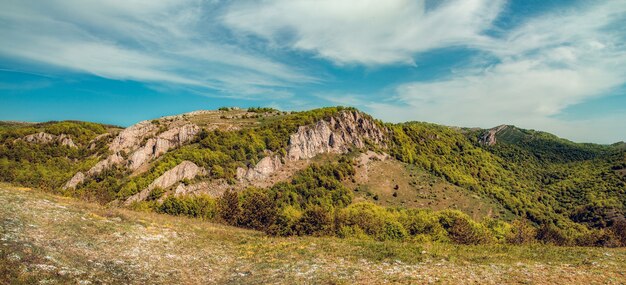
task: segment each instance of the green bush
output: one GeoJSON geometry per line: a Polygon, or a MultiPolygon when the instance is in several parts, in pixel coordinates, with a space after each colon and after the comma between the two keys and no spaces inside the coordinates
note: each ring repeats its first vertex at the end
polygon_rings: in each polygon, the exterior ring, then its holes
{"type": "Polygon", "coordinates": [[[181,215],[205,219],[208,220],[213,220],[216,216],[217,211],[216,202],[214,199],[207,195],[189,196],[176,197],[169,195],[158,208],[158,212],[174,215],[181,215]]]}
{"type": "Polygon", "coordinates": [[[486,227],[474,221],[467,215],[457,210],[444,210],[439,213],[439,222],[447,232],[449,237],[453,242],[461,244],[483,244],[493,242],[494,238],[486,227]]]}
{"type": "Polygon", "coordinates": [[[409,234],[397,219],[396,215],[388,211],[384,208],[368,202],[363,202],[359,203],[353,204],[339,211],[337,226],[342,227],[346,227],[359,228],[366,234],[378,240],[400,240],[405,238],[409,234]]]}
{"type": "Polygon", "coordinates": [[[511,231],[507,234],[506,239],[508,243],[520,245],[521,244],[530,244],[535,242],[536,240],[537,231],[528,220],[522,219],[515,219],[511,224],[511,231]]]}
{"type": "Polygon", "coordinates": [[[321,206],[317,205],[312,205],[304,210],[302,215],[297,224],[297,229],[298,234],[303,235],[311,235],[318,236],[329,235],[333,233],[333,217],[331,212],[321,206]]]}
{"type": "Polygon", "coordinates": [[[240,197],[241,207],[238,224],[241,226],[258,230],[266,230],[275,223],[277,215],[277,209],[274,198],[269,195],[268,191],[254,188],[249,188],[244,191],[240,197]]]}
{"type": "Polygon", "coordinates": [[[239,196],[237,192],[229,190],[224,192],[217,202],[217,207],[219,215],[222,221],[223,221],[230,225],[237,225],[241,215],[241,208],[239,202],[239,196]]]}

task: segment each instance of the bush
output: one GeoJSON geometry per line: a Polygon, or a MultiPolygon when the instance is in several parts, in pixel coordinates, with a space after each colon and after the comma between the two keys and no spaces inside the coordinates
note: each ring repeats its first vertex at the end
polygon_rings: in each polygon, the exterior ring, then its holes
{"type": "Polygon", "coordinates": [[[447,231],[449,238],[454,242],[462,244],[480,244],[492,242],[494,240],[487,228],[482,225],[471,220],[471,218],[462,212],[455,210],[444,210],[439,213],[439,222],[443,228],[447,231]]]}
{"type": "Polygon", "coordinates": [[[330,211],[318,205],[312,205],[305,210],[298,222],[297,228],[300,235],[310,235],[319,236],[332,234],[333,217],[330,211]]]}
{"type": "Polygon", "coordinates": [[[620,243],[620,246],[626,246],[626,219],[619,219],[621,220],[616,220],[610,228],[610,230],[620,243]]]}
{"type": "Polygon", "coordinates": [[[403,239],[409,234],[399,221],[398,223],[397,217],[384,208],[368,202],[353,204],[341,210],[338,216],[338,220],[337,224],[340,229],[345,226],[360,229],[366,234],[378,240],[398,240],[403,239]]]}
{"type": "Polygon", "coordinates": [[[180,197],[168,196],[158,208],[158,212],[174,215],[182,215],[210,220],[215,218],[217,210],[215,200],[207,195],[200,195],[198,196],[186,196],[180,197]]]}
{"type": "Polygon", "coordinates": [[[270,227],[267,232],[268,233],[273,235],[286,236],[294,235],[298,234],[297,225],[299,221],[303,214],[301,211],[292,206],[288,205],[278,211],[276,220],[275,224],[270,227]]]}
{"type": "Polygon", "coordinates": [[[572,244],[571,238],[566,235],[566,233],[554,225],[552,224],[543,224],[537,232],[537,239],[546,244],[549,244],[563,246],[572,244]]]}
{"type": "Polygon", "coordinates": [[[157,200],[162,197],[165,192],[165,190],[159,187],[155,187],[149,194],[147,198],[145,199],[148,201],[153,201],[157,200]]]}
{"type": "Polygon", "coordinates": [[[507,234],[506,239],[508,243],[520,245],[521,244],[530,244],[536,241],[537,230],[532,226],[528,220],[522,219],[516,219],[511,224],[511,231],[507,234]]]}
{"type": "Polygon", "coordinates": [[[225,222],[230,225],[237,225],[241,214],[241,209],[239,203],[238,193],[231,190],[227,190],[229,191],[224,192],[222,196],[218,199],[217,206],[219,217],[225,222]]]}
{"type": "Polygon", "coordinates": [[[399,212],[399,220],[410,236],[418,237],[415,239],[422,241],[429,240],[427,241],[447,240],[447,233],[438,221],[438,214],[429,210],[415,209],[410,209],[399,212]]]}
{"type": "Polygon", "coordinates": [[[267,191],[254,188],[248,188],[243,193],[241,197],[241,213],[239,216],[239,225],[245,227],[260,230],[268,231],[269,227],[276,222],[277,210],[274,199],[268,195],[267,191]]]}

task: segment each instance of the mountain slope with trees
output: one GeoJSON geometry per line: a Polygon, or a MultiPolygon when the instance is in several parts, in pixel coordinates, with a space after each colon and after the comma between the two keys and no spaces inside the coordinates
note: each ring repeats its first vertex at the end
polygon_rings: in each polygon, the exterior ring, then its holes
{"type": "MultiPolygon", "coordinates": [[[[504,126],[489,130],[455,128],[420,122],[388,124],[352,108],[334,107],[301,112],[283,112],[269,108],[225,108],[215,111],[201,111],[147,121],[126,129],[86,122],[56,122],[36,124],[7,123],[0,125],[0,179],[5,182],[39,188],[62,195],[73,196],[105,204],[127,206],[137,210],[191,216],[264,231],[274,235],[321,235],[383,240],[439,241],[469,244],[496,243],[529,243],[539,241],[561,245],[584,245],[617,246],[625,244],[626,226],[624,215],[626,208],[626,149],[619,145],[576,144],[547,133],[504,126]],[[501,212],[479,220],[470,219],[471,214],[452,209],[434,211],[428,207],[385,206],[376,199],[356,202],[354,198],[359,186],[355,177],[357,162],[367,151],[377,153],[392,163],[411,165],[407,174],[424,173],[466,191],[478,199],[497,204],[501,212]],[[198,166],[199,173],[183,173],[175,167],[183,164],[198,166]]],[[[432,183],[415,184],[416,189],[428,190],[432,183]]]]}

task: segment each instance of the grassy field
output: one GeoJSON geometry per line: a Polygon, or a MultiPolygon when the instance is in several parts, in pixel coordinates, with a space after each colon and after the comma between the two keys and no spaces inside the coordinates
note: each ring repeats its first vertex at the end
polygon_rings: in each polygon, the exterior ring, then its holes
{"type": "Polygon", "coordinates": [[[390,159],[382,161],[374,160],[357,166],[354,182],[346,181],[346,186],[350,189],[355,189],[355,202],[362,201],[369,201],[384,206],[399,206],[409,208],[429,208],[434,210],[455,209],[460,210],[477,220],[487,217],[495,218],[500,217],[510,217],[510,213],[491,199],[479,196],[465,189],[452,184],[412,165],[390,159]]]}
{"type": "Polygon", "coordinates": [[[268,284],[369,284],[392,283],[423,284],[626,284],[626,249],[567,247],[486,245],[480,246],[461,246],[446,244],[419,244],[307,237],[280,238],[267,236],[259,232],[249,231],[191,219],[110,208],[42,193],[37,191],[0,185],[0,284],[268,284]]]}

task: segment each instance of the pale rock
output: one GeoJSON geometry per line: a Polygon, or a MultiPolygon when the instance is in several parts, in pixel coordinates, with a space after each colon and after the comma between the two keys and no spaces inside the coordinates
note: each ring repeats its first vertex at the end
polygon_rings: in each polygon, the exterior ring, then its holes
{"type": "Polygon", "coordinates": [[[260,160],[254,167],[245,169],[241,167],[237,168],[237,179],[241,181],[245,179],[251,181],[264,179],[268,177],[283,166],[280,156],[275,155],[273,156],[268,156],[260,160]]]}
{"type": "Polygon", "coordinates": [[[488,130],[479,138],[479,142],[483,144],[491,146],[496,144],[497,142],[496,135],[500,132],[504,130],[509,126],[507,125],[501,125],[494,128],[488,130]]]}
{"type": "Polygon", "coordinates": [[[108,169],[115,165],[119,165],[123,163],[124,159],[118,152],[107,157],[106,159],[99,162],[90,169],[87,173],[87,175],[92,176],[101,172],[106,169],[108,169]]]}
{"type": "Polygon", "coordinates": [[[23,140],[30,143],[35,143],[44,144],[51,143],[54,139],[55,141],[56,136],[48,133],[43,132],[39,132],[39,133],[28,135],[23,138],[23,140]]]}
{"type": "Polygon", "coordinates": [[[66,183],[62,188],[65,189],[74,189],[78,184],[82,183],[85,179],[85,175],[81,172],[79,171],[68,181],[66,183]]]}
{"type": "Polygon", "coordinates": [[[154,124],[149,121],[142,121],[123,130],[114,138],[109,147],[109,150],[114,153],[116,153],[123,150],[127,151],[131,150],[135,148],[147,137],[151,135],[157,131],[158,127],[154,124]]]}
{"type": "Polygon", "coordinates": [[[132,170],[136,170],[151,160],[160,156],[165,153],[170,149],[182,146],[185,143],[191,141],[200,130],[198,126],[194,124],[189,124],[170,129],[160,134],[155,138],[151,138],[147,140],[145,145],[139,148],[130,155],[128,166],[132,170]]]}
{"type": "Polygon", "coordinates": [[[308,159],[322,153],[347,153],[352,147],[361,148],[365,147],[367,141],[384,146],[385,136],[385,131],[382,129],[370,119],[362,116],[361,112],[355,111],[345,111],[338,113],[336,117],[331,117],[329,121],[324,120],[318,121],[314,126],[301,126],[296,133],[291,135],[287,152],[287,158],[291,160],[308,159]]]}
{"type": "Polygon", "coordinates": [[[142,201],[146,199],[152,190],[158,187],[164,189],[166,189],[181,181],[185,179],[192,179],[199,175],[206,175],[207,173],[205,169],[196,165],[192,162],[188,161],[183,161],[178,165],[162,174],[162,175],[153,181],[148,187],[144,189],[140,192],[132,196],[126,200],[125,204],[128,205],[133,202],[138,201],[142,201]]]}
{"type": "Polygon", "coordinates": [[[65,134],[58,135],[58,136],[51,134],[43,132],[39,132],[39,133],[28,135],[22,138],[25,141],[30,143],[47,144],[55,142],[59,143],[60,145],[67,146],[73,148],[77,147],[69,135],[65,134]]]}

